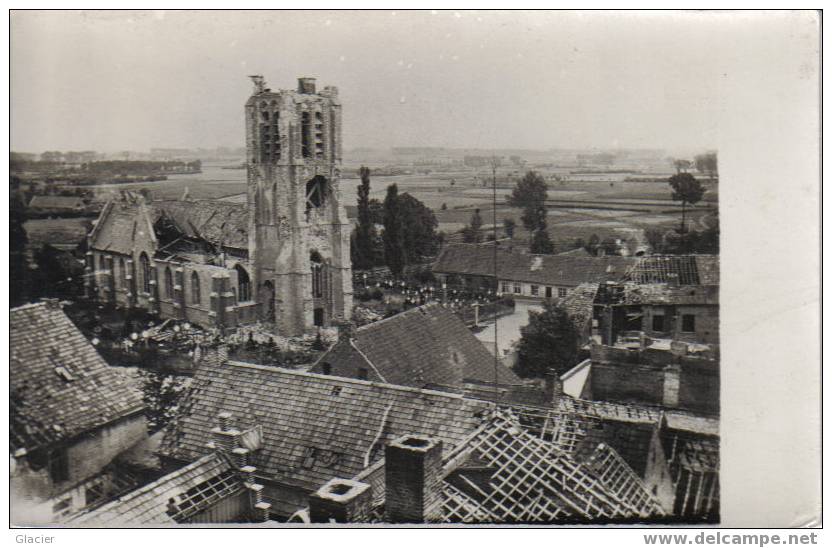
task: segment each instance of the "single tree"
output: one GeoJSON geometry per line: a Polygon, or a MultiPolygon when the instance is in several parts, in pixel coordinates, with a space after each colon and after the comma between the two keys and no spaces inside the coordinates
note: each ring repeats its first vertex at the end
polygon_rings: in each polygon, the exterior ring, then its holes
{"type": "Polygon", "coordinates": [[[516,226],[516,223],[513,218],[506,218],[503,220],[504,230],[506,235],[509,239],[513,239],[516,226]]]}
{"type": "Polygon", "coordinates": [[[370,172],[369,168],[362,166],[359,171],[361,182],[358,189],[357,209],[358,217],[358,224],[355,231],[353,261],[353,266],[358,269],[367,269],[375,265],[375,250],[376,232],[375,225],[370,207],[370,172]]]}
{"type": "Polygon", "coordinates": [[[678,174],[683,172],[687,172],[691,166],[691,161],[682,159],[674,159],[673,164],[678,174]]]}
{"type": "Polygon", "coordinates": [[[518,181],[507,202],[510,206],[519,208],[523,210],[521,220],[528,231],[533,232],[539,228],[541,221],[545,221],[546,212],[545,203],[547,195],[547,188],[544,179],[537,173],[533,171],[528,171],[524,177],[518,181]]]}
{"type": "Polygon", "coordinates": [[[651,253],[660,254],[665,252],[665,244],[664,240],[665,236],[665,232],[657,228],[648,228],[644,230],[644,237],[651,249],[651,253]]]}
{"type": "Polygon", "coordinates": [[[705,190],[701,183],[694,176],[689,173],[680,173],[670,177],[669,183],[673,190],[672,199],[675,201],[682,201],[682,206],[681,233],[686,232],[686,209],[688,205],[693,205],[699,202],[703,197],[705,190]]]}
{"type": "Polygon", "coordinates": [[[550,238],[545,228],[543,229],[539,229],[534,232],[532,236],[532,240],[530,246],[530,252],[534,254],[554,254],[554,245],[550,238]]]}
{"type": "Polygon", "coordinates": [[[564,373],[576,364],[578,355],[577,350],[578,334],[574,324],[565,311],[548,299],[543,305],[543,311],[529,311],[529,323],[521,329],[521,337],[518,347],[518,360],[515,370],[518,375],[525,378],[542,378],[546,373],[551,368],[559,375],[564,373]]]}
{"type": "Polygon", "coordinates": [[[386,196],[384,202],[384,228],[383,237],[385,262],[390,269],[393,276],[397,277],[401,277],[405,263],[405,250],[404,246],[402,217],[399,208],[399,199],[397,185],[393,184],[388,186],[386,196]]]}
{"type": "Polygon", "coordinates": [[[405,264],[423,263],[426,258],[435,256],[438,252],[440,245],[440,239],[437,233],[438,222],[432,210],[419,200],[408,193],[404,193],[398,196],[397,210],[401,220],[401,231],[404,250],[405,264]]]}
{"type": "Polygon", "coordinates": [[[709,152],[699,155],[695,155],[694,162],[697,171],[708,175],[710,181],[713,182],[718,172],[717,152],[709,152]]]}
{"type": "Polygon", "coordinates": [[[481,229],[483,222],[480,213],[480,209],[477,208],[472,215],[469,225],[463,229],[463,239],[465,243],[478,243],[482,240],[481,229]]]}
{"type": "Polygon", "coordinates": [[[592,256],[597,255],[600,244],[600,237],[596,234],[592,234],[589,239],[585,247],[585,248],[592,256]]]}

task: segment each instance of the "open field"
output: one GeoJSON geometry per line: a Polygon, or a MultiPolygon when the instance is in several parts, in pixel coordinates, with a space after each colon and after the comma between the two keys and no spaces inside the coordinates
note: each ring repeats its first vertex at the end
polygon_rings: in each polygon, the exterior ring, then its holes
{"type": "MultiPolygon", "coordinates": [[[[580,177],[588,180],[578,180],[554,181],[552,175],[564,176],[563,170],[542,171],[548,182],[548,230],[559,251],[569,249],[576,239],[588,240],[594,234],[602,240],[609,237],[640,243],[644,240],[643,231],[647,228],[669,229],[678,225],[681,212],[679,203],[672,201],[669,184],[656,182],[628,182],[623,180],[628,174],[606,174],[602,177],[580,177]]],[[[410,193],[433,210],[439,222],[439,229],[450,235],[457,233],[469,222],[474,210],[478,208],[486,226],[492,224],[492,192],[490,188],[490,172],[461,170],[426,174],[371,176],[371,197],[383,201],[388,184],[397,183],[400,193],[410,193]]],[[[203,165],[203,173],[195,175],[171,175],[167,181],[97,186],[94,190],[101,200],[120,190],[150,189],[155,199],[175,199],[181,197],[187,187],[191,199],[219,199],[239,203],[245,203],[246,171],[223,169],[218,165],[203,165]]],[[[524,174],[523,170],[501,168],[497,176],[497,222],[501,226],[504,218],[512,218],[518,223],[515,239],[521,246],[529,235],[520,225],[521,211],[507,206],[505,202],[517,180],[524,174]]],[[[707,191],[702,202],[690,210],[690,220],[701,228],[700,219],[705,218],[718,206],[718,184],[705,182],[707,191]]],[[[360,181],[351,169],[345,169],[340,186],[342,200],[345,205],[355,205],[360,181]]]]}

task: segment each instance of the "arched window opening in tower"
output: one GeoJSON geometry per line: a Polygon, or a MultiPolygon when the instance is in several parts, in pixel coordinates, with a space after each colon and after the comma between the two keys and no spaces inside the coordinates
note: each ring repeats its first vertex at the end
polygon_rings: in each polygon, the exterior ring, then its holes
{"type": "Polygon", "coordinates": [[[324,205],[327,190],[327,179],[319,174],[306,183],[306,204],[307,210],[313,208],[318,208],[324,205]]]}
{"type": "Polygon", "coordinates": [[[191,299],[193,304],[197,304],[201,303],[201,299],[200,280],[197,272],[193,272],[191,276],[191,299]]]}
{"type": "Polygon", "coordinates": [[[306,158],[311,156],[311,149],[310,145],[311,135],[311,127],[310,116],[308,112],[303,112],[301,116],[301,150],[302,156],[306,158]]]}
{"type": "Polygon", "coordinates": [[[167,267],[165,271],[165,286],[166,296],[170,299],[174,299],[174,289],[173,276],[170,267],[167,267]]]}
{"type": "Polygon", "coordinates": [[[119,262],[119,270],[122,282],[124,288],[128,288],[128,282],[127,271],[124,259],[120,257],[119,262]]]}
{"type": "Polygon", "coordinates": [[[151,282],[150,284],[152,274],[148,256],[143,252],[140,256],[140,261],[142,276],[142,286],[144,293],[150,294],[151,289],[151,282]]]}
{"type": "Polygon", "coordinates": [[[238,264],[234,268],[237,273],[238,286],[238,290],[237,294],[240,302],[250,301],[252,297],[251,292],[251,285],[250,278],[246,270],[238,264]]]}

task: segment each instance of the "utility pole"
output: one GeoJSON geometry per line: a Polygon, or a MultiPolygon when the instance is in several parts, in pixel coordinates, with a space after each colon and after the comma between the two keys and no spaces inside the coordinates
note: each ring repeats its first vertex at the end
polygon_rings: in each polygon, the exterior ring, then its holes
{"type": "MultiPolygon", "coordinates": [[[[490,165],[492,172],[492,183],[493,243],[493,257],[495,288],[495,296],[497,295],[499,287],[498,264],[497,239],[497,211],[496,213],[497,201],[496,172],[499,162],[499,158],[493,154],[490,160],[490,165]]],[[[494,378],[495,402],[498,398],[498,372],[499,356],[498,333],[498,324],[497,305],[495,300],[494,313],[494,378]]]]}

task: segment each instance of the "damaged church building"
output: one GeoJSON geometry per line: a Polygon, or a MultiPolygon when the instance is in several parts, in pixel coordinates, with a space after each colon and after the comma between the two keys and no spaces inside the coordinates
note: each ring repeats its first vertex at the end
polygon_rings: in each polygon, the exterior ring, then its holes
{"type": "Polygon", "coordinates": [[[276,333],[291,336],[350,319],[352,308],[352,281],[349,246],[350,227],[340,195],[341,155],[341,107],[337,88],[329,86],[318,92],[314,78],[300,78],[297,90],[270,91],[261,77],[253,77],[256,89],[245,105],[247,165],[247,200],[245,204],[189,199],[152,201],[143,196],[126,193],[107,202],[88,238],[86,289],[90,297],[124,308],[140,308],[159,316],[224,329],[257,322],[272,324],[276,333]]]}

